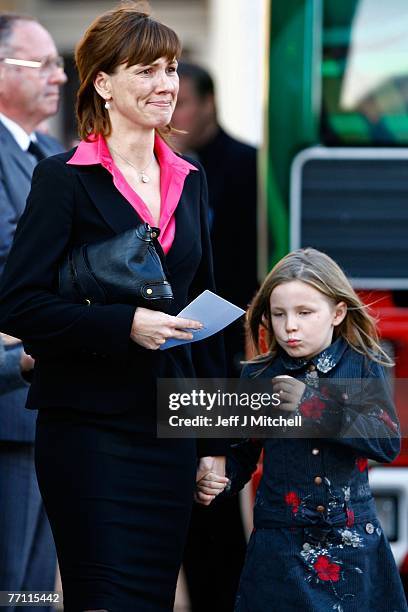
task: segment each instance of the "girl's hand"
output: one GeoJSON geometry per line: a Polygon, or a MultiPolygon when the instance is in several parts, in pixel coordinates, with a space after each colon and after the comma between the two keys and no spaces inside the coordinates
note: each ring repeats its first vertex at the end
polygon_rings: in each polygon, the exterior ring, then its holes
{"type": "Polygon", "coordinates": [[[196,484],[211,472],[219,476],[225,476],[226,458],[225,456],[205,456],[200,458],[196,473],[196,484]]]}
{"type": "MultiPolygon", "coordinates": [[[[226,456],[207,456],[205,457],[201,457],[197,468],[196,479],[197,485],[211,473],[216,477],[220,478],[220,482],[229,479],[225,479],[225,474],[226,456]]],[[[216,495],[213,492],[209,494],[205,493],[202,491],[198,491],[195,495],[195,501],[203,505],[208,505],[212,502],[216,495]]]]}
{"type": "Polygon", "coordinates": [[[175,338],[185,340],[189,340],[193,339],[193,334],[185,330],[190,329],[197,330],[203,327],[201,323],[197,321],[172,316],[165,313],[144,308],[138,307],[135,312],[132,324],[130,337],[134,342],[147,349],[156,350],[170,338],[175,338]]]}
{"type": "Polygon", "coordinates": [[[229,483],[229,479],[223,476],[218,475],[214,472],[210,472],[199,481],[198,480],[195,500],[202,505],[209,505],[217,495],[221,493],[229,483]]]}
{"type": "Polygon", "coordinates": [[[290,376],[283,375],[285,376],[278,376],[273,378],[272,381],[274,393],[279,393],[281,399],[281,403],[279,409],[286,411],[296,411],[306,387],[305,384],[290,376]]]}

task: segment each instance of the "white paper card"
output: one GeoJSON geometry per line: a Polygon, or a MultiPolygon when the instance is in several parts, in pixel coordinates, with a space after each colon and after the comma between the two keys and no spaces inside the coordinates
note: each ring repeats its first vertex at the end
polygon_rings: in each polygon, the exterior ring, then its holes
{"type": "Polygon", "coordinates": [[[187,330],[192,332],[194,337],[190,340],[168,339],[160,348],[160,350],[165,350],[174,346],[199,341],[211,336],[226,327],[241,316],[245,314],[245,311],[219,296],[208,290],[206,290],[196,298],[181,311],[177,316],[184,318],[196,320],[202,323],[204,327],[199,330],[187,330]]]}

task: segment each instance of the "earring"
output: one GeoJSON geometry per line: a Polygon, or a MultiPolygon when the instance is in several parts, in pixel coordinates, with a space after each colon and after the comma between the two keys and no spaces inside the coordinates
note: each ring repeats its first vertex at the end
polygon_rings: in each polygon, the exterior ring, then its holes
{"type": "Polygon", "coordinates": [[[110,102],[107,100],[106,99],[104,106],[105,109],[109,110],[111,107],[110,102]]]}

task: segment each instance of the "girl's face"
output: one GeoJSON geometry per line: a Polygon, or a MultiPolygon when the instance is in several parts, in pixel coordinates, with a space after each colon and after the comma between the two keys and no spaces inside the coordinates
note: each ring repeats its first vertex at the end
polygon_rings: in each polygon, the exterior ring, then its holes
{"type": "Polygon", "coordinates": [[[295,280],[278,285],[272,292],[270,298],[270,304],[272,327],[277,342],[291,357],[308,359],[320,353],[332,343],[334,327],[340,324],[346,316],[347,308],[343,301],[338,304],[310,285],[299,280],[295,280]]]}

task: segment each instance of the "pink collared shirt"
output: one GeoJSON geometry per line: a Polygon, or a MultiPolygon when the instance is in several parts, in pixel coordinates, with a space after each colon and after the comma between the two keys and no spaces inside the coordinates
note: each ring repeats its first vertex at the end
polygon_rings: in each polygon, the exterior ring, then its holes
{"type": "MultiPolygon", "coordinates": [[[[176,155],[166,143],[156,134],[154,147],[154,151],[160,167],[160,185],[161,207],[159,224],[160,232],[159,241],[166,255],[173,242],[175,234],[175,213],[183,188],[185,179],[190,171],[197,171],[196,167],[176,155]]],[[[114,185],[136,211],[143,221],[155,226],[151,213],[144,202],[128,183],[114,162],[106,143],[105,139],[101,134],[89,142],[81,141],[75,153],[66,163],[73,165],[92,165],[99,164],[109,171],[113,178],[114,185]]]]}

